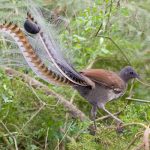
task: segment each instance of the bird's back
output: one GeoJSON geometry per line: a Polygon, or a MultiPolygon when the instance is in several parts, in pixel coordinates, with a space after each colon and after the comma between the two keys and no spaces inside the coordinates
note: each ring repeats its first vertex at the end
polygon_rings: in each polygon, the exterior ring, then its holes
{"type": "Polygon", "coordinates": [[[103,85],[109,88],[115,89],[116,88],[123,89],[125,85],[124,81],[121,79],[119,75],[114,72],[102,69],[88,69],[81,72],[84,76],[85,76],[89,78],[95,82],[101,85],[103,85]]]}
{"type": "Polygon", "coordinates": [[[101,69],[90,69],[80,72],[83,73],[81,74],[89,78],[94,82],[95,82],[95,88],[86,87],[78,86],[74,86],[75,89],[86,99],[93,105],[97,105],[97,103],[102,103],[104,104],[111,100],[116,99],[124,94],[125,88],[126,90],[126,85],[122,79],[115,73],[107,70],[101,69]]]}

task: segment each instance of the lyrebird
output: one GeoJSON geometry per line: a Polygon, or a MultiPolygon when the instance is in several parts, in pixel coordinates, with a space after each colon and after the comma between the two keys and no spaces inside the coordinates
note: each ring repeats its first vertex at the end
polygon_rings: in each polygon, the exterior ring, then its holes
{"type": "Polygon", "coordinates": [[[39,55],[35,49],[37,48],[32,45],[36,45],[36,43],[33,44],[30,39],[17,25],[10,23],[5,22],[3,25],[0,25],[0,30],[12,36],[15,41],[18,45],[23,55],[31,69],[40,77],[44,80],[50,83],[52,82],[58,84],[66,84],[71,86],[79,92],[92,106],[91,114],[95,124],[96,113],[98,108],[101,108],[119,122],[122,121],[116,117],[105,108],[105,104],[109,101],[116,99],[120,97],[125,93],[127,86],[128,81],[131,79],[140,77],[138,75],[131,66],[127,66],[122,69],[119,74],[114,72],[102,69],[89,69],[78,72],[64,59],[61,53],[59,44],[56,42],[48,28],[41,14],[34,7],[33,12],[33,18],[30,13],[27,14],[27,18],[24,24],[24,28],[28,34],[33,34],[33,38],[38,39],[37,49],[40,45],[40,50],[44,51],[44,56],[48,58],[53,64],[57,68],[58,72],[56,72],[52,69],[44,62],[44,58],[39,55]]]}

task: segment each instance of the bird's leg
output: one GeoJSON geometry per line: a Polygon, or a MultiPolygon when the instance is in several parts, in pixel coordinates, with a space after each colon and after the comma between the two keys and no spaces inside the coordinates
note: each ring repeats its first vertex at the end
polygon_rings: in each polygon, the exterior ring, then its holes
{"type": "Polygon", "coordinates": [[[96,118],[97,110],[97,106],[93,105],[91,111],[91,115],[92,119],[94,122],[95,132],[97,128],[96,124],[96,120],[95,122],[96,118]]]}
{"type": "Polygon", "coordinates": [[[120,124],[120,123],[124,123],[122,121],[110,112],[105,108],[104,104],[101,104],[97,106],[102,109],[107,113],[113,118],[120,124]]]}

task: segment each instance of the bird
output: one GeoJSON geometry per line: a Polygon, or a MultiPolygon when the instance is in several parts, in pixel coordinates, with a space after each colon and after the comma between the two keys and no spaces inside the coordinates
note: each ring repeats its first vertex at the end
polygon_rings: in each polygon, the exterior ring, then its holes
{"type": "Polygon", "coordinates": [[[117,99],[125,94],[129,80],[136,78],[139,78],[139,76],[135,70],[130,66],[126,66],[122,68],[119,74],[109,70],[105,69],[89,69],[83,70],[79,72],[62,57],[59,50],[59,46],[55,42],[52,36],[45,30],[46,26],[43,25],[42,18],[38,19],[35,21],[34,17],[41,17],[37,10],[37,9],[32,7],[33,13],[35,13],[33,17],[30,13],[27,13],[27,17],[24,23],[24,28],[27,33],[32,34],[39,39],[38,43],[41,44],[42,50],[48,57],[54,65],[59,72],[56,72],[48,67],[43,61],[41,57],[35,50],[35,48],[29,38],[19,26],[10,22],[10,23],[5,22],[4,24],[0,25],[0,31],[9,34],[15,41],[18,45],[25,59],[32,70],[41,78],[46,81],[50,83],[52,82],[58,84],[68,85],[78,91],[80,95],[88,101],[92,105],[91,114],[93,122],[94,120],[95,131],[96,129],[96,125],[95,118],[96,120],[97,109],[102,109],[118,122],[121,123],[122,121],[111,113],[105,107],[106,103],[112,100],[117,99]]]}
{"type": "Polygon", "coordinates": [[[94,123],[96,129],[96,125],[95,121],[97,112],[97,109],[101,109],[105,111],[107,113],[119,123],[123,123],[120,119],[115,116],[105,108],[106,103],[112,100],[117,99],[125,94],[129,80],[136,78],[140,78],[139,76],[134,69],[130,66],[124,66],[126,67],[122,68],[118,75],[116,72],[115,74],[115,72],[103,69],[88,69],[81,72],[81,74],[91,79],[95,84],[95,88],[85,87],[77,85],[74,85],[74,87],[80,94],[83,97],[92,105],[91,114],[94,123]]]}
{"type": "MultiPolygon", "coordinates": [[[[119,74],[115,73],[115,72],[103,69],[87,69],[77,73],[81,75],[84,81],[85,77],[91,82],[87,82],[84,86],[75,83],[71,85],[74,89],[78,91],[80,95],[86,99],[92,106],[91,113],[92,118],[94,122],[95,130],[96,128],[96,124],[95,122],[97,111],[98,108],[103,110],[107,113],[119,123],[122,123],[122,121],[118,118],[115,116],[105,108],[106,103],[112,100],[117,99],[125,94],[129,80],[136,78],[139,78],[139,76],[134,69],[130,66],[124,66],[126,67],[122,68],[119,74]]],[[[31,22],[32,25],[34,21],[33,17],[30,16],[32,15],[29,15],[30,21],[27,19],[25,23],[26,31],[30,33],[31,33],[30,30],[27,30],[30,25],[30,23],[31,22]]],[[[75,79],[74,76],[73,72],[71,75],[67,74],[73,78],[71,79],[75,79]]],[[[35,23],[35,30],[37,27],[37,23],[35,23]]],[[[67,72],[67,68],[64,69],[65,70],[66,69],[67,72]]]]}

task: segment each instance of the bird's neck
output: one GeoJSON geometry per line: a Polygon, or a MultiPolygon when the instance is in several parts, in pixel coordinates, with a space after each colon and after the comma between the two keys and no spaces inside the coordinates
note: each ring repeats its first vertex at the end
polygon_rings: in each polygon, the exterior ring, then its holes
{"type": "Polygon", "coordinates": [[[120,76],[122,80],[126,83],[131,79],[127,78],[129,77],[127,76],[121,72],[120,72],[119,76],[120,76]]]}

